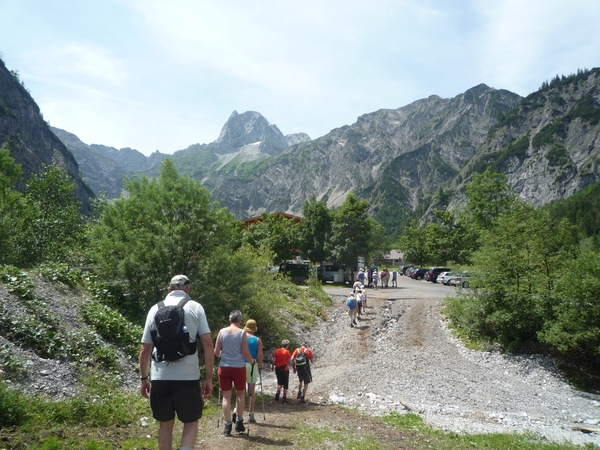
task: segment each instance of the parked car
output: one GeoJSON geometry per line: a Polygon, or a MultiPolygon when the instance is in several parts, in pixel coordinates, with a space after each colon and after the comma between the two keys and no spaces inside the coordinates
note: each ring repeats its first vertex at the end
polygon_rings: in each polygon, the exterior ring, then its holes
{"type": "Polygon", "coordinates": [[[425,276],[426,281],[430,281],[434,283],[437,281],[437,278],[440,273],[445,272],[450,272],[451,270],[450,268],[438,267],[433,267],[429,270],[428,270],[425,276]]]}
{"type": "Polygon", "coordinates": [[[466,271],[456,276],[455,281],[455,286],[460,286],[464,288],[468,288],[469,286],[469,272],[466,271]]]}
{"type": "Polygon", "coordinates": [[[319,265],[317,268],[317,278],[325,282],[329,281],[334,282],[338,278],[340,269],[344,270],[344,280],[338,280],[336,281],[342,282],[350,282],[350,276],[346,269],[345,265],[325,264],[323,266],[319,265]]]}
{"type": "Polygon", "coordinates": [[[449,285],[449,280],[455,276],[452,272],[443,272],[438,275],[436,282],[439,283],[446,285],[449,285]]]}
{"type": "Polygon", "coordinates": [[[419,280],[423,279],[425,275],[428,271],[428,269],[424,268],[418,268],[411,274],[411,278],[418,280],[419,280]]]}
{"type": "Polygon", "coordinates": [[[286,262],[280,264],[279,268],[279,272],[291,278],[291,281],[298,283],[301,283],[305,281],[309,278],[310,268],[309,264],[299,263],[294,263],[286,262]]]}
{"type": "Polygon", "coordinates": [[[399,269],[398,273],[401,275],[408,275],[409,268],[410,269],[414,267],[415,266],[409,265],[403,265],[405,266],[400,266],[399,269]]]}

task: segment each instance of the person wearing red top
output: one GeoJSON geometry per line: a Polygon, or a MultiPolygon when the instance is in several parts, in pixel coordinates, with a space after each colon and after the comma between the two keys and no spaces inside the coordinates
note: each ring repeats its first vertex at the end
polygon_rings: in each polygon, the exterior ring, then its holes
{"type": "Polygon", "coordinates": [[[281,344],[281,348],[276,349],[273,355],[273,361],[272,368],[275,368],[277,380],[277,391],[274,399],[279,402],[280,392],[283,386],[283,394],[282,403],[287,403],[287,391],[289,387],[289,365],[293,365],[291,358],[291,354],[288,348],[289,346],[289,340],[284,339],[281,344]]]}
{"type": "Polygon", "coordinates": [[[302,403],[306,403],[305,396],[308,386],[308,384],[312,382],[312,377],[310,368],[310,364],[314,361],[314,357],[312,351],[308,348],[308,344],[305,342],[292,353],[292,360],[294,364],[294,373],[298,374],[299,381],[297,398],[302,403]],[[303,354],[305,358],[302,358],[303,354]]]}

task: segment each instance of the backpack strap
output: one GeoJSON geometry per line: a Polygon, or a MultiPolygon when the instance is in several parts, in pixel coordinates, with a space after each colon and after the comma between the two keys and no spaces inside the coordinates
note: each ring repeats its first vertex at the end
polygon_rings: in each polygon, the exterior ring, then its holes
{"type": "Polygon", "coordinates": [[[178,306],[180,307],[184,307],[184,305],[191,299],[188,297],[186,298],[182,298],[179,303],[178,306]]]}
{"type": "Polygon", "coordinates": [[[158,309],[161,309],[165,307],[164,300],[162,300],[158,302],[158,309]]]}

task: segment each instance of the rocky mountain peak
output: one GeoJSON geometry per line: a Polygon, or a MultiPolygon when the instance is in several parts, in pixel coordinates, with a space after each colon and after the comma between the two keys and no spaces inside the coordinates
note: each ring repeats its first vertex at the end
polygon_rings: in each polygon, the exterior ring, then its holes
{"type": "Polygon", "coordinates": [[[279,153],[285,149],[288,145],[285,137],[277,127],[269,123],[260,113],[253,111],[249,111],[239,114],[235,110],[233,112],[223,127],[217,140],[212,143],[211,147],[216,154],[225,154],[237,152],[238,150],[247,145],[260,142],[260,148],[261,152],[271,155],[279,153]]]}

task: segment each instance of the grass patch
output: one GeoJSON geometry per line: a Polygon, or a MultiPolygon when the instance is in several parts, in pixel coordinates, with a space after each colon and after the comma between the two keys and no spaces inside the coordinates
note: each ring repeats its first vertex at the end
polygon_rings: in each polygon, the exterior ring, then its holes
{"type": "MultiPolygon", "coordinates": [[[[427,446],[419,446],[415,448],[434,448],[440,450],[473,449],[520,450],[563,450],[580,449],[583,447],[569,443],[558,443],[550,442],[532,433],[518,434],[499,433],[481,434],[465,434],[449,433],[437,430],[425,424],[420,416],[413,414],[405,414],[393,413],[388,416],[384,417],[383,421],[401,430],[417,432],[421,441],[427,446]]],[[[598,448],[594,446],[586,446],[585,448],[598,448]]]]}

